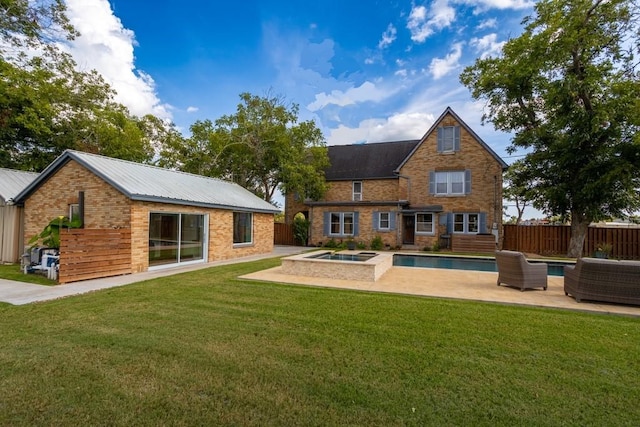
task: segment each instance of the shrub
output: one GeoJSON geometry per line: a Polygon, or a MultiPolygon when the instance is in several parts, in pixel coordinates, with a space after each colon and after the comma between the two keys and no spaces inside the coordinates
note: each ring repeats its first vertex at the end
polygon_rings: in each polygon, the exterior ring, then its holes
{"type": "Polygon", "coordinates": [[[303,217],[296,216],[293,221],[293,232],[295,241],[304,246],[307,244],[309,225],[310,227],[310,221],[303,217]]]}
{"type": "Polygon", "coordinates": [[[335,239],[332,238],[325,243],[324,242],[324,247],[329,248],[338,248],[339,244],[337,243],[335,239]]]}
{"type": "Polygon", "coordinates": [[[358,241],[356,247],[358,250],[363,250],[367,249],[366,243],[362,241],[358,241]]]}
{"type": "Polygon", "coordinates": [[[432,246],[432,250],[433,252],[437,252],[440,251],[440,244],[437,240],[436,242],[434,242],[432,246]]]}
{"type": "Polygon", "coordinates": [[[379,236],[375,236],[372,240],[370,246],[372,250],[383,250],[381,249],[385,246],[384,245],[382,238],[379,236]]]}

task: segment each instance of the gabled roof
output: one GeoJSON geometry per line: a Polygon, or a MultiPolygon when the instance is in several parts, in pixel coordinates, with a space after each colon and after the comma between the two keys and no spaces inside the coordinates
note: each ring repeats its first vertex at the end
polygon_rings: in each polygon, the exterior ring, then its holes
{"type": "Polygon", "coordinates": [[[501,166],[503,170],[508,168],[508,166],[500,156],[492,150],[490,146],[483,141],[450,107],[447,107],[445,110],[425,134],[420,141],[414,148],[412,152],[410,152],[398,167],[395,172],[399,172],[402,167],[419,147],[421,145],[425,142],[428,137],[438,126],[447,114],[452,115],[455,119],[468,133],[474,137],[482,147],[490,153],[501,166]]]}
{"type": "Polygon", "coordinates": [[[26,188],[16,197],[16,201],[21,203],[44,182],[54,175],[59,169],[73,159],[132,200],[166,203],[183,205],[257,212],[276,213],[278,209],[237,184],[218,179],[185,173],[133,162],[70,150],[67,150],[52,163],[26,188]]]}
{"type": "Polygon", "coordinates": [[[38,177],[39,173],[27,172],[23,171],[0,168],[0,200],[7,202],[11,201],[16,196],[38,177]]]}
{"type": "Polygon", "coordinates": [[[327,146],[330,165],[325,172],[326,181],[339,180],[393,178],[398,177],[394,172],[409,154],[418,144],[420,140],[403,141],[361,144],[327,146]]]}

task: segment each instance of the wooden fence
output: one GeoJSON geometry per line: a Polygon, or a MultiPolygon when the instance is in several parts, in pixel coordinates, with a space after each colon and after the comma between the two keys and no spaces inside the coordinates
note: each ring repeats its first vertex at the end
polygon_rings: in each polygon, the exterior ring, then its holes
{"type": "MultiPolygon", "coordinates": [[[[543,255],[567,255],[570,238],[570,226],[551,226],[547,225],[529,226],[505,225],[503,229],[504,233],[502,248],[506,249],[543,255]]],[[[616,259],[640,259],[640,228],[617,228],[589,227],[586,235],[583,251],[583,256],[592,256],[598,244],[607,242],[612,248],[610,257],[616,259]]]]}
{"type": "Polygon", "coordinates": [[[297,245],[294,236],[293,231],[293,227],[291,224],[279,223],[275,222],[274,225],[274,245],[297,245]]]}
{"type": "Polygon", "coordinates": [[[131,273],[131,229],[70,229],[60,232],[60,253],[59,282],[62,283],[113,276],[131,273]]]}

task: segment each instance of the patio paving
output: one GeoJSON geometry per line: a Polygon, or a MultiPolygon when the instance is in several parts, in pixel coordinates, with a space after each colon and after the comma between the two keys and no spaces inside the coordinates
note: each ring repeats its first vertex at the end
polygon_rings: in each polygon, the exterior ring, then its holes
{"type": "Polygon", "coordinates": [[[518,289],[496,285],[497,273],[489,272],[427,268],[399,267],[393,266],[376,282],[332,279],[284,274],[280,266],[243,276],[241,278],[255,280],[330,288],[336,288],[378,292],[492,302],[508,304],[558,308],[601,313],[640,316],[640,307],[590,302],[577,303],[572,297],[564,296],[564,278],[556,276],[548,276],[548,290],[530,289],[522,292],[518,289]]]}

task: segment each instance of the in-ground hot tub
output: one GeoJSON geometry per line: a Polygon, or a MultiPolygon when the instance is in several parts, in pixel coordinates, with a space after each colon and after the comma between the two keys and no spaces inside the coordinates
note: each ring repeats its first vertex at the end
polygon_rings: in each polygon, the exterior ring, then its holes
{"type": "Polygon", "coordinates": [[[393,257],[391,253],[347,251],[336,252],[330,251],[319,251],[321,252],[307,253],[283,258],[281,269],[284,274],[315,277],[322,277],[334,279],[365,281],[376,281],[393,265],[393,257]]]}

